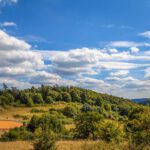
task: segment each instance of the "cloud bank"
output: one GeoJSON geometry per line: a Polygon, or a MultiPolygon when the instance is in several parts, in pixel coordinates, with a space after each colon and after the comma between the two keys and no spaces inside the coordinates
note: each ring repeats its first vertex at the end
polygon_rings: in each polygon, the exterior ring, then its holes
{"type": "Polygon", "coordinates": [[[114,43],[110,42],[109,48],[107,44],[106,47],[102,49],[94,48],[89,48],[85,47],[81,48],[66,50],[67,51],[37,50],[33,49],[31,45],[27,42],[10,35],[4,31],[0,30],[0,83],[4,82],[10,86],[15,86],[23,88],[34,86],[38,86],[41,84],[56,85],[54,84],[63,85],[70,85],[77,86],[94,90],[100,92],[107,93],[119,96],[131,98],[138,97],[149,97],[150,95],[149,91],[150,87],[150,53],[146,52],[142,52],[139,48],[143,45],[135,42],[120,42],[114,43]],[[129,50],[119,50],[118,47],[125,47],[129,50]]]}

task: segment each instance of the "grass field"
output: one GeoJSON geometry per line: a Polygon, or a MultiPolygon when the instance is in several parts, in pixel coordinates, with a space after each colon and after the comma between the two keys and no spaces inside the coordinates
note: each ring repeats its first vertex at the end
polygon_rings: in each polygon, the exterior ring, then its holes
{"type": "MultiPolygon", "coordinates": [[[[122,143],[118,145],[116,144],[108,144],[103,142],[95,141],[58,141],[56,144],[57,150],[129,150],[129,149],[126,143],[122,143]]],[[[20,141],[16,141],[18,142],[0,142],[0,150],[31,150],[32,148],[32,143],[28,142],[20,141]]],[[[150,149],[145,149],[148,150],[150,149]]]]}
{"type": "MultiPolygon", "coordinates": [[[[62,102],[56,102],[56,103],[48,105],[41,106],[29,107],[17,107],[7,106],[7,108],[4,108],[0,107],[0,120],[16,120],[17,119],[14,116],[19,114],[20,115],[24,115],[28,117],[29,118],[31,118],[34,114],[39,115],[44,114],[42,113],[31,113],[32,108],[33,109],[37,109],[45,111],[48,111],[50,109],[62,109],[68,105],[68,103],[62,102]]],[[[17,120],[21,120],[22,122],[22,118],[17,118],[18,119],[17,120]]]]}

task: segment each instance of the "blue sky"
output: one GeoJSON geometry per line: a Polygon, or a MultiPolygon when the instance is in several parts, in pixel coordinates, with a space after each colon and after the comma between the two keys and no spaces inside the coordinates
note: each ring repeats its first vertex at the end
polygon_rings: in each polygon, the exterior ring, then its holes
{"type": "Polygon", "coordinates": [[[101,92],[129,98],[146,97],[150,97],[149,91],[150,87],[150,24],[149,20],[150,8],[150,0],[75,0],[4,0],[0,0],[0,59],[1,57],[0,73],[1,83],[5,82],[11,86],[20,86],[22,89],[30,86],[38,86],[41,84],[54,84],[79,86],[101,92]]]}

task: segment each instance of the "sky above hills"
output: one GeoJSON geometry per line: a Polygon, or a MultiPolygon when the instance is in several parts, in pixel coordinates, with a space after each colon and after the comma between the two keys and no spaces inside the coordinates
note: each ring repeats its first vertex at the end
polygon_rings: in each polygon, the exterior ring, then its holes
{"type": "Polygon", "coordinates": [[[77,86],[94,90],[100,92],[107,93],[118,96],[129,98],[133,98],[150,97],[150,20],[150,1],[148,0],[0,0],[0,84],[5,83],[10,86],[16,86],[20,88],[25,88],[42,84],[55,85],[68,85],[77,86]]]}

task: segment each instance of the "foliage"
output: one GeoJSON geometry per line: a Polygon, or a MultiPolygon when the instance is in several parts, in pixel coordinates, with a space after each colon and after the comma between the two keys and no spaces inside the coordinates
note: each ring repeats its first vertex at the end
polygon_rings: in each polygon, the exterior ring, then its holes
{"type": "Polygon", "coordinates": [[[88,113],[83,113],[79,115],[78,116],[76,119],[75,137],[75,138],[84,139],[90,138],[91,139],[95,139],[97,138],[96,135],[99,129],[98,130],[98,125],[102,119],[102,116],[99,114],[95,112],[86,112],[88,113]]]}
{"type": "MultiPolygon", "coordinates": [[[[15,87],[10,88],[5,84],[3,84],[3,88],[0,92],[0,106],[5,107],[1,109],[7,109],[7,106],[22,106],[28,107],[44,105],[49,108],[49,111],[45,111],[41,109],[34,108],[30,109],[32,114],[31,120],[27,122],[27,126],[19,128],[11,129],[8,133],[3,134],[2,139],[7,141],[8,140],[27,140],[34,139],[36,136],[37,140],[35,145],[43,146],[47,144],[48,147],[53,145],[53,134],[57,136],[57,139],[68,139],[73,137],[77,139],[89,139],[96,140],[94,139],[105,141],[109,143],[114,142],[118,143],[122,141],[130,142],[137,147],[147,147],[150,142],[150,107],[138,105],[129,100],[110,95],[105,94],[97,93],[93,91],[75,87],[53,86],[49,86],[41,85],[41,87],[36,88],[34,87],[27,89],[20,90],[15,87]],[[40,113],[37,116],[32,113],[40,113]],[[49,134],[43,132],[47,130],[49,134]],[[37,138],[37,137],[37,133],[41,136],[37,138]],[[57,106],[58,102],[62,104],[57,106]],[[48,136],[52,134],[51,138],[48,136]],[[49,142],[48,139],[52,138],[49,142]]],[[[24,114],[19,114],[12,116],[16,118],[28,119],[24,114]]]]}
{"type": "Polygon", "coordinates": [[[114,141],[118,143],[123,140],[123,138],[125,134],[123,129],[121,125],[115,122],[110,121],[106,121],[102,123],[101,123],[99,127],[99,131],[98,135],[100,138],[101,139],[108,142],[112,142],[114,141]]]}
{"type": "Polygon", "coordinates": [[[56,145],[55,147],[56,140],[56,136],[51,130],[50,132],[47,128],[47,130],[41,132],[40,134],[34,143],[33,148],[34,146],[34,150],[56,150],[56,145]]]}
{"type": "Polygon", "coordinates": [[[35,136],[24,127],[19,127],[21,128],[16,128],[12,129],[8,132],[6,132],[2,135],[1,140],[3,141],[7,141],[22,140],[32,140],[34,137],[35,136]]]}

